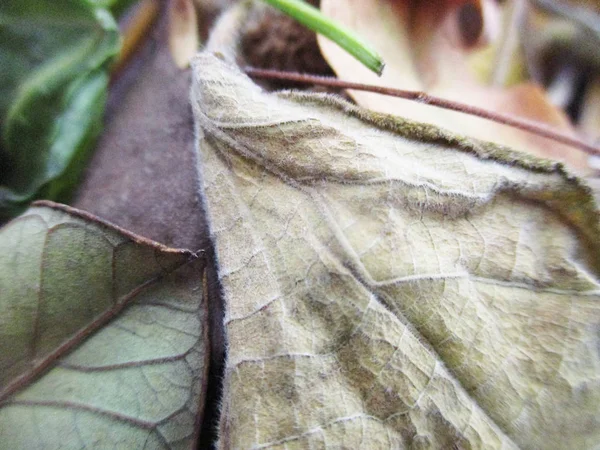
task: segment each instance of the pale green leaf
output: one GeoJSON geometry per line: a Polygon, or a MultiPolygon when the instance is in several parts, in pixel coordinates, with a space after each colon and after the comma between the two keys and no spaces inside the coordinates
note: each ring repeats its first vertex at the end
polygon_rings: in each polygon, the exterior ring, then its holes
{"type": "Polygon", "coordinates": [[[70,208],[47,203],[33,207],[0,230],[0,423],[0,447],[9,449],[108,448],[193,448],[202,414],[206,382],[207,356],[206,315],[202,286],[203,261],[186,251],[171,249],[127,233],[70,208]]]}
{"type": "Polygon", "coordinates": [[[266,94],[234,66],[224,61],[217,36],[205,51],[194,60],[193,106],[197,123],[204,189],[226,305],[228,349],[221,430],[221,448],[545,448],[594,448],[600,445],[600,249],[596,208],[588,189],[555,162],[538,159],[500,146],[457,136],[438,128],[367,111],[326,95],[266,94]]]}

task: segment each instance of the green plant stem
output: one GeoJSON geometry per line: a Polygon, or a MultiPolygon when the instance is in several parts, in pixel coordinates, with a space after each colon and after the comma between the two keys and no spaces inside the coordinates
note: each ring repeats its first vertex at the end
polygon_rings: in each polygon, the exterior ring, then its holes
{"type": "Polygon", "coordinates": [[[316,8],[301,0],[263,0],[263,1],[287,14],[310,29],[328,38],[340,46],[368,68],[379,75],[381,75],[385,64],[379,54],[353,32],[345,27],[326,17],[316,8]]]}

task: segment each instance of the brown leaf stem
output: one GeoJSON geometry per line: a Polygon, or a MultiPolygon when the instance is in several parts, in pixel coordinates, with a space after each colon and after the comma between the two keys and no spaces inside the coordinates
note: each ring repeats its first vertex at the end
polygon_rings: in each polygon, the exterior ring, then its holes
{"type": "Polygon", "coordinates": [[[122,28],[122,32],[123,40],[120,54],[112,68],[111,73],[113,79],[120,74],[124,67],[148,36],[149,31],[159,16],[161,4],[158,0],[146,0],[137,6],[131,17],[125,23],[122,28]]]}
{"type": "Polygon", "coordinates": [[[600,147],[589,144],[580,139],[557,132],[543,124],[523,118],[495,112],[430,95],[420,91],[411,91],[345,81],[334,78],[291,72],[245,67],[245,73],[255,78],[285,80],[294,82],[346,89],[360,90],[412,100],[425,104],[463,113],[482,118],[498,123],[516,128],[581,150],[591,155],[600,155],[600,147]]]}

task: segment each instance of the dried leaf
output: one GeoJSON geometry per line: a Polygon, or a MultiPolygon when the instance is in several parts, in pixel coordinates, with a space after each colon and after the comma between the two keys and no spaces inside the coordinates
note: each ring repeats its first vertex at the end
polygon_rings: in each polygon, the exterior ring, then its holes
{"type": "Polygon", "coordinates": [[[189,252],[171,249],[124,232],[70,208],[44,204],[32,208],[0,230],[0,387],[0,435],[3,448],[18,449],[41,448],[103,448],[122,446],[126,448],[193,448],[204,405],[207,362],[207,329],[201,277],[204,260],[192,258],[189,252]]]}
{"type": "Polygon", "coordinates": [[[600,17],[590,10],[575,6],[574,2],[559,2],[552,0],[539,0],[533,3],[538,7],[533,9],[522,32],[527,55],[529,69],[536,81],[544,85],[554,103],[573,112],[576,120],[579,119],[580,91],[587,82],[588,77],[592,78],[600,69],[600,17]]]}
{"type": "MultiPolygon", "coordinates": [[[[421,90],[440,97],[542,122],[566,133],[572,133],[568,120],[563,113],[549,103],[541,90],[533,85],[523,84],[506,90],[484,86],[477,82],[468,68],[467,53],[452,37],[455,24],[453,12],[457,2],[433,2],[358,0],[335,1],[321,0],[321,8],[324,13],[366,36],[386,61],[386,69],[382,77],[375,77],[355,63],[333,44],[323,37],[318,38],[323,54],[339,77],[351,81],[412,90],[421,90]]],[[[360,91],[350,91],[353,98],[361,105],[380,112],[390,113],[440,126],[468,136],[489,140],[540,156],[564,161],[582,173],[588,173],[587,156],[584,152],[504,126],[471,116],[432,108],[409,101],[360,91]]]]}
{"type": "Polygon", "coordinates": [[[488,143],[461,138],[430,126],[367,111],[327,96],[294,94],[267,95],[235,67],[205,51],[194,60],[193,106],[198,126],[205,194],[227,309],[228,352],[220,443],[222,448],[404,448],[590,448],[600,444],[600,356],[598,351],[600,318],[599,253],[597,211],[587,188],[556,164],[488,143]]]}
{"type": "Polygon", "coordinates": [[[189,67],[190,61],[199,49],[199,31],[197,18],[193,0],[169,0],[169,44],[172,56],[177,66],[181,69],[189,67]]]}

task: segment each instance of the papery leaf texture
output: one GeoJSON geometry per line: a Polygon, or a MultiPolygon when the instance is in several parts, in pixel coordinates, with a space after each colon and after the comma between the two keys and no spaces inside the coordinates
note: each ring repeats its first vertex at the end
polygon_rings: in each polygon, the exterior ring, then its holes
{"type": "Polygon", "coordinates": [[[87,156],[101,128],[108,81],[108,65],[120,47],[118,28],[109,11],[87,0],[3,0],[0,5],[0,221],[20,213],[33,197],[60,199],[67,197],[78,179],[87,156]]]}
{"type": "Polygon", "coordinates": [[[79,448],[184,449],[195,448],[204,405],[208,351],[205,299],[203,293],[203,259],[185,250],[172,249],[131,234],[72,208],[40,201],[0,230],[0,449],[75,449],[79,448]]]}
{"type": "Polygon", "coordinates": [[[588,187],[554,161],[544,160],[491,143],[461,137],[440,128],[365,110],[324,94],[265,93],[226,58],[227,52],[210,46],[195,58],[192,100],[196,120],[205,199],[226,306],[225,319],[228,342],[219,446],[225,448],[594,448],[600,444],[600,324],[598,215],[588,187]]]}

